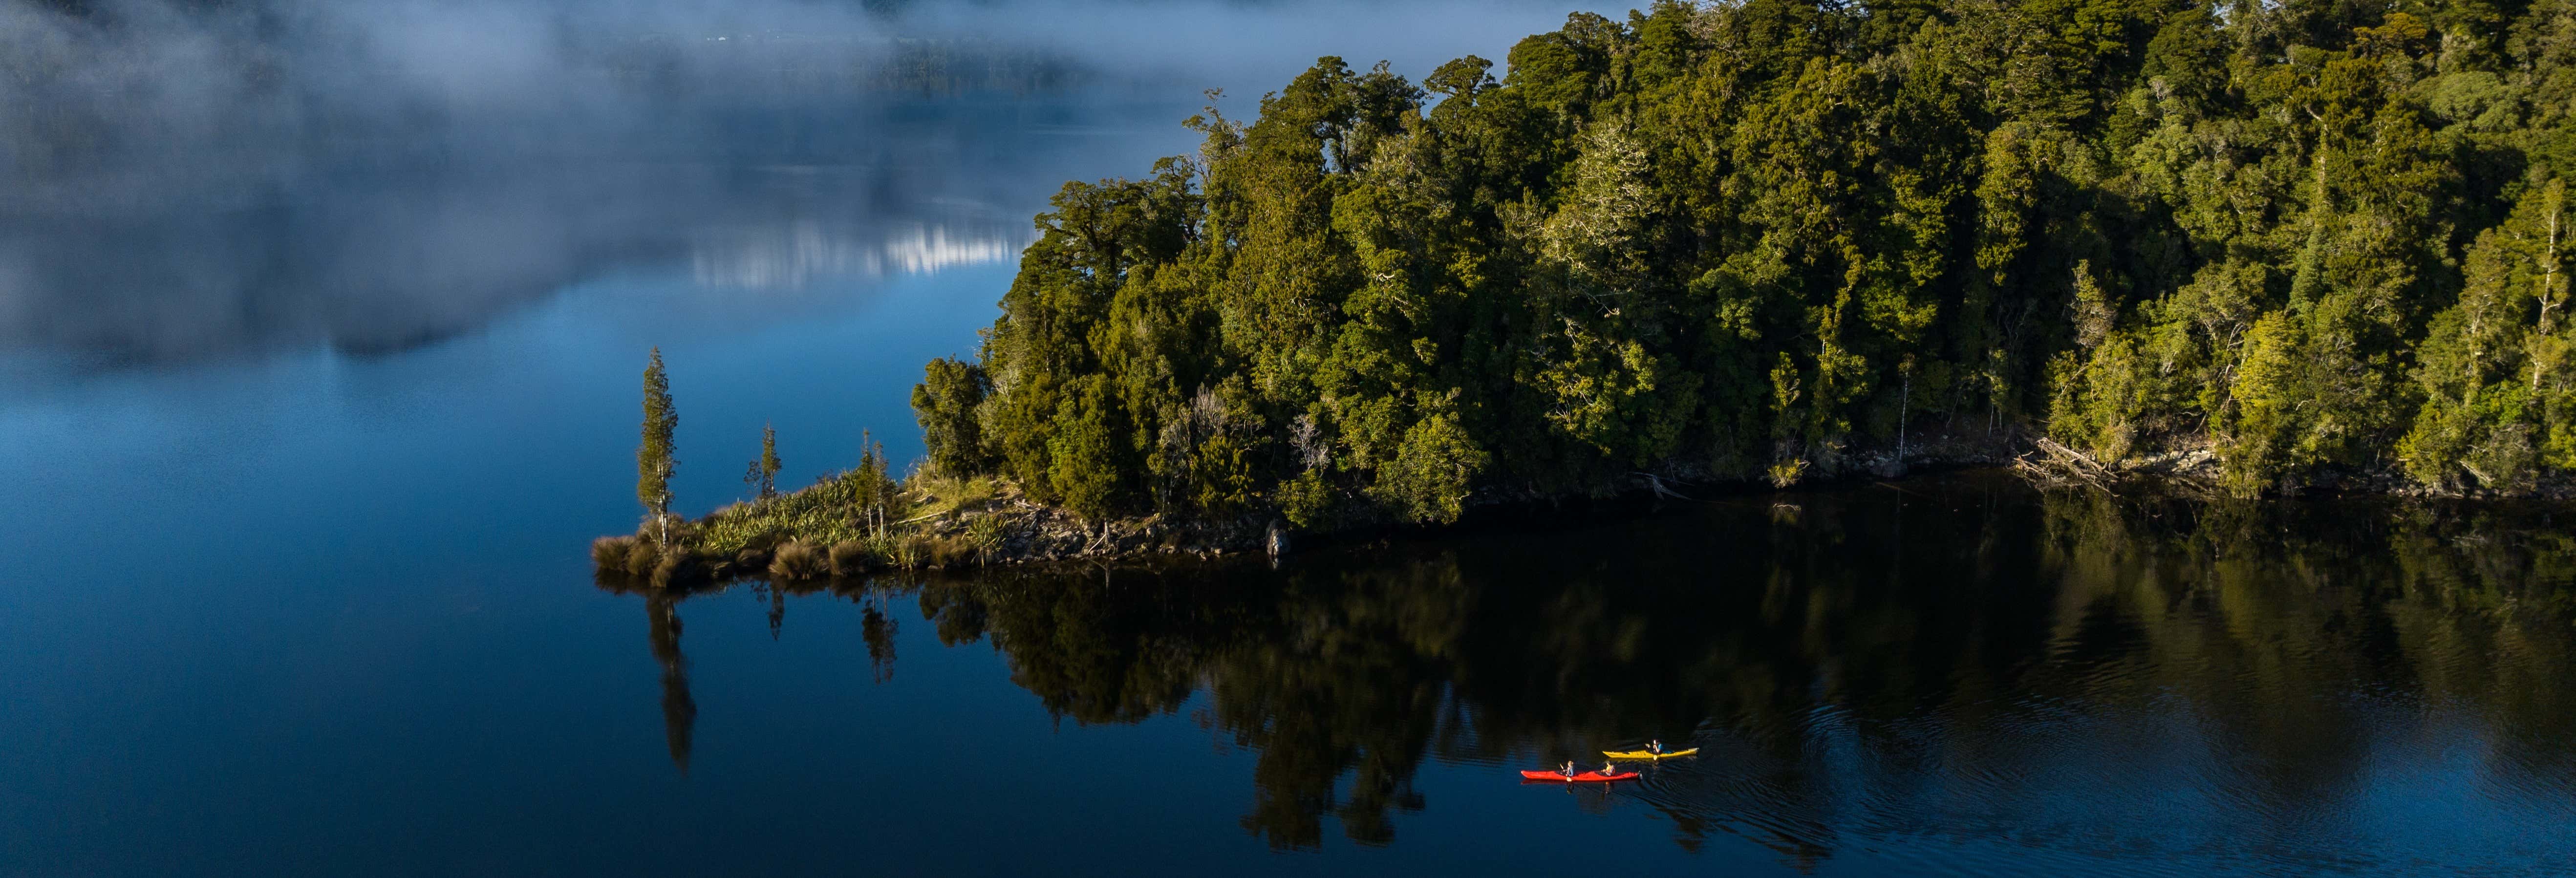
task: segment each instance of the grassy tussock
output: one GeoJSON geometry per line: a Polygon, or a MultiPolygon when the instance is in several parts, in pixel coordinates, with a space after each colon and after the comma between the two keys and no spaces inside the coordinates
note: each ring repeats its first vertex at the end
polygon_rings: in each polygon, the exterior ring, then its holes
{"type": "Polygon", "coordinates": [[[782,544],[775,552],[769,570],[772,577],[779,580],[799,580],[820,578],[829,572],[825,551],[817,544],[799,539],[782,544]]]}
{"type": "Polygon", "coordinates": [[[641,576],[648,574],[658,566],[661,560],[661,553],[656,543],[652,540],[637,538],[629,538],[624,568],[628,573],[641,576]]]}
{"type": "Polygon", "coordinates": [[[929,565],[935,567],[949,567],[966,565],[979,560],[987,553],[964,537],[940,537],[927,540],[927,545],[923,550],[929,565]]]}
{"type": "Polygon", "coordinates": [[[591,546],[591,554],[595,567],[606,570],[624,570],[630,546],[635,540],[632,536],[604,536],[594,540],[591,546]]]}
{"type": "Polygon", "coordinates": [[[828,566],[833,575],[841,577],[850,577],[863,574],[874,568],[876,558],[864,542],[856,540],[845,540],[832,545],[828,553],[828,566]]]}
{"type": "Polygon", "coordinates": [[[665,550],[657,552],[657,559],[647,577],[655,587],[665,587],[695,572],[695,553],[685,545],[674,545],[665,550]]]}

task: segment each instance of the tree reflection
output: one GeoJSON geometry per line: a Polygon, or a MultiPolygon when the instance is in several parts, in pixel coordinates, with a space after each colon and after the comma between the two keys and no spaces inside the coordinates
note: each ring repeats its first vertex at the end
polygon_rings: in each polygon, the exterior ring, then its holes
{"type": "Polygon", "coordinates": [[[677,600],[669,594],[655,593],[647,596],[651,651],[661,670],[662,706],[667,743],[672,760],[682,774],[686,774],[691,753],[691,737],[697,710],[690,692],[685,659],[680,647],[682,623],[676,611],[677,600]]]}
{"type": "Polygon", "coordinates": [[[895,639],[898,627],[896,622],[884,614],[876,603],[872,601],[863,606],[862,635],[870,661],[873,681],[880,684],[893,680],[895,656],[895,639]]]}
{"type": "MultiPolygon", "coordinates": [[[[1796,496],[1792,515],[1764,496],[1577,528],[1501,526],[1455,538],[1318,551],[1282,565],[1197,562],[1109,570],[997,571],[918,584],[918,607],[944,645],[989,640],[1053,717],[1121,724],[1172,713],[1204,691],[1201,724],[1257,756],[1242,827],[1276,848],[1316,847],[1332,825],[1360,845],[1392,842],[1400,815],[1430,805],[1414,781],[1424,762],[1539,764],[1659,737],[1706,747],[1701,761],[1656,769],[1656,783],[1630,791],[1593,791],[1589,808],[1627,797],[1664,812],[1686,848],[1719,831],[1761,841],[1790,864],[1825,862],[1856,833],[1987,836],[2021,843],[2120,850],[2142,778],[2167,777],[2247,838],[2296,838],[2365,792],[2364,766],[2394,749],[2425,746],[2425,705],[2458,711],[2499,771],[2554,789],[2576,788],[2576,697],[2564,683],[2576,610],[2576,538],[2553,529],[2546,507],[2309,503],[2221,504],[2033,493],[2011,480],[1976,474],[1796,496]]],[[[669,597],[648,597],[670,717],[689,715],[669,597]]],[[[881,680],[892,672],[894,623],[869,599],[861,609],[871,665],[881,680]]],[[[673,752],[685,767],[686,721],[674,719],[673,752]]]]}

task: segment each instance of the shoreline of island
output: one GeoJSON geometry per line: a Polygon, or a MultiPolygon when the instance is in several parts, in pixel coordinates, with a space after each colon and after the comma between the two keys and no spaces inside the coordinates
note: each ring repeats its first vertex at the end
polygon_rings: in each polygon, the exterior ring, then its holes
{"type": "MultiPolygon", "coordinates": [[[[1647,514],[1668,505],[1795,490],[1827,490],[1972,470],[2007,472],[2038,490],[2223,502],[2263,502],[2229,497],[2211,450],[2196,448],[2105,463],[2028,431],[2009,430],[1936,435],[1898,455],[1893,448],[1852,454],[1842,469],[1789,484],[1668,471],[1566,494],[1493,486],[1466,500],[1467,520],[1428,524],[1385,515],[1354,517],[1323,527],[1291,527],[1276,508],[1260,508],[1222,519],[1159,513],[1090,520],[1059,505],[1034,501],[1016,485],[998,476],[955,477],[920,471],[898,481],[866,466],[824,476],[806,489],[726,505],[696,519],[672,518],[663,536],[650,518],[633,534],[599,537],[591,546],[595,573],[624,587],[691,589],[742,581],[823,584],[889,574],[1070,563],[1113,564],[1291,554],[1317,546],[1358,540],[1430,537],[1495,520],[1549,516],[1583,522],[1598,514],[1647,514]],[[886,502],[880,510],[856,502],[873,478],[886,502]]],[[[2393,472],[2341,473],[2293,486],[2285,493],[2418,500],[2576,499],[2576,485],[2551,484],[2523,494],[2431,491],[2393,472]]]]}

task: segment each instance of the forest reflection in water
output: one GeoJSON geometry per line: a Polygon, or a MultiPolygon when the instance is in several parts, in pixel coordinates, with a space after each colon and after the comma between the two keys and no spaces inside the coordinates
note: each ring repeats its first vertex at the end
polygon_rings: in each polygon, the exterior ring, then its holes
{"type": "MultiPolygon", "coordinates": [[[[1244,828],[1278,849],[1321,845],[1331,823],[1361,845],[1394,842],[1402,813],[1438,806],[1415,786],[1426,760],[1506,769],[1537,766],[1657,738],[1704,748],[1701,758],[1652,768],[1645,784],[1587,797],[1629,796],[1666,816],[1686,850],[1723,831],[1759,841],[1793,864],[1830,858],[1840,846],[1918,837],[2088,858],[2175,854],[2302,867],[2565,856],[2576,803],[2576,683],[2570,680],[2576,540],[2552,525],[2555,507],[2307,501],[2237,504],[2036,493],[1997,473],[1971,473],[1827,491],[1734,497],[1581,525],[1490,523],[1468,534],[1337,546],[1271,564],[1245,561],[976,573],[813,589],[859,603],[878,680],[894,671],[892,597],[910,595],[943,645],[989,642],[1051,716],[1087,724],[1130,724],[1184,708],[1216,737],[1258,754],[1244,828]],[[2410,808],[2440,807],[2448,820],[2412,821],[2410,808]]],[[[679,594],[645,594],[672,757],[685,771],[695,713],[680,647],[679,594]]],[[[790,595],[763,588],[778,626],[790,595]]]]}

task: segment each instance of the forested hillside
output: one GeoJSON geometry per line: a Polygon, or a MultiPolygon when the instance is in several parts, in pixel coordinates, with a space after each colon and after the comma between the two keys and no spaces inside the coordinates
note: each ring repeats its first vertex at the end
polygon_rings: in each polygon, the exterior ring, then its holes
{"type": "Polygon", "coordinates": [[[1621,23],[1585,13],[1511,48],[1503,69],[1469,56],[1416,83],[1329,57],[1262,102],[1258,119],[1195,118],[1205,147],[1132,180],[1067,184],[1040,225],[977,362],[935,361],[915,396],[936,468],[998,474],[1087,515],[1277,507],[1305,526],[1357,511],[1447,521],[1480,488],[1583,493],[1655,475],[1793,481],[1847,470],[1855,448],[1892,446],[1901,427],[2027,428],[2112,461],[2207,447],[2231,492],[2257,495],[2337,471],[2395,471],[2436,489],[2525,490],[2576,465],[2565,174],[2576,153],[2576,1],[2178,3],[2167,0],[1902,1],[1847,5],[1765,0],[1701,7],[1666,1],[1621,23]]]}

